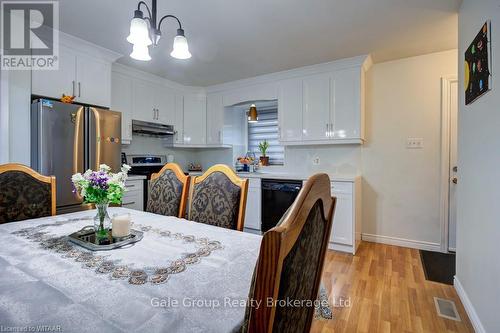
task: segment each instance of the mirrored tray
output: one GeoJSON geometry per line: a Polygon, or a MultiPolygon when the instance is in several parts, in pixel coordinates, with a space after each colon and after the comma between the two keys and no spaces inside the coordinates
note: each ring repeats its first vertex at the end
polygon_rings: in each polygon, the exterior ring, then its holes
{"type": "Polygon", "coordinates": [[[67,236],[68,240],[89,250],[94,251],[110,250],[122,247],[126,245],[135,243],[139,241],[143,238],[143,232],[131,229],[131,233],[129,236],[122,238],[118,238],[110,237],[104,240],[99,241],[96,239],[94,230],[93,226],[86,226],[80,230],[71,234],[67,236]]]}

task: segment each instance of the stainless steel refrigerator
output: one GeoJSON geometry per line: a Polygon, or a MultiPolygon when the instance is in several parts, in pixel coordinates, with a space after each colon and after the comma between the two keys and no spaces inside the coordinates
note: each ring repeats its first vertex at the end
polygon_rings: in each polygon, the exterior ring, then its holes
{"type": "Polygon", "coordinates": [[[38,99],[33,102],[31,109],[31,167],[44,175],[54,175],[56,179],[57,214],[80,210],[89,208],[81,205],[82,199],[72,191],[71,177],[74,173],[83,172],[88,169],[97,170],[100,164],[108,164],[114,173],[120,169],[121,149],[121,113],[109,110],[75,104],[68,104],[46,99],[38,99]]]}

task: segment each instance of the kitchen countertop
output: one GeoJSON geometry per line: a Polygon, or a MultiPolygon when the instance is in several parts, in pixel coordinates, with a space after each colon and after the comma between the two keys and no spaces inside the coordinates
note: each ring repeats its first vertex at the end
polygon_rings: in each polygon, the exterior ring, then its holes
{"type": "MultiPolygon", "coordinates": [[[[250,178],[273,179],[280,179],[301,180],[305,180],[315,173],[315,172],[310,173],[309,175],[293,173],[264,171],[266,172],[252,172],[254,173],[246,172],[237,172],[237,175],[243,178],[250,178]]],[[[331,181],[348,182],[354,182],[360,177],[356,175],[328,174],[331,181]]],[[[204,173],[202,172],[188,172],[192,176],[198,176],[204,173]]]]}

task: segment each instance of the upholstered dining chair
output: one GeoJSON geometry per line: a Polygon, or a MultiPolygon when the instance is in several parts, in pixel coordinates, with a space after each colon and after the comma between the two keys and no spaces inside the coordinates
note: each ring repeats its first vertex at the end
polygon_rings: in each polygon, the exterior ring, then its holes
{"type": "Polygon", "coordinates": [[[193,178],[189,203],[189,212],[188,219],[194,221],[235,230],[243,231],[248,188],[248,179],[243,179],[237,176],[233,170],[226,165],[219,164],[211,167],[202,175],[193,178]]]}
{"type": "Polygon", "coordinates": [[[186,205],[189,192],[190,180],[190,176],[185,175],[180,166],[175,163],[168,163],[157,173],[153,173],[149,182],[148,191],[148,199],[146,209],[146,211],[167,216],[176,216],[182,219],[185,215],[186,205]]]}
{"type": "Polygon", "coordinates": [[[314,302],[317,298],[325,256],[331,229],[336,199],[331,197],[330,188],[330,178],[325,174],[317,174],[310,177],[301,190],[294,203],[281,219],[278,225],[264,234],[249,296],[253,301],[262,302],[260,307],[248,307],[241,332],[309,332],[314,314],[314,306],[307,302],[314,302]],[[288,299],[301,301],[302,306],[287,306],[273,303],[277,306],[268,306],[268,300],[279,301],[288,299]]]}
{"type": "Polygon", "coordinates": [[[54,176],[43,176],[25,165],[12,163],[14,164],[8,164],[0,165],[0,223],[4,223],[55,215],[56,213],[56,180],[54,176]]]}

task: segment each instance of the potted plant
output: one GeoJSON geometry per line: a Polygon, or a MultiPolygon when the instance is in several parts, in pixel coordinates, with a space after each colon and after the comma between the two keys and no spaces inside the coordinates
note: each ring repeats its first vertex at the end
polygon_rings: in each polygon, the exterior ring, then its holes
{"type": "Polygon", "coordinates": [[[117,204],[121,204],[123,194],[125,190],[125,184],[130,166],[124,164],[119,173],[111,173],[110,167],[102,163],[98,171],[87,170],[84,174],[77,173],[72,176],[72,181],[74,188],[74,192],[79,194],[83,198],[83,202],[87,204],[95,204],[97,211],[94,221],[94,226],[96,238],[100,243],[110,237],[109,232],[111,226],[111,222],[107,211],[109,203],[117,204]]]}
{"type": "Polygon", "coordinates": [[[259,143],[259,151],[261,152],[260,161],[263,167],[264,166],[268,166],[269,164],[269,156],[266,155],[267,149],[269,148],[269,144],[266,139],[265,141],[259,143]]]}

